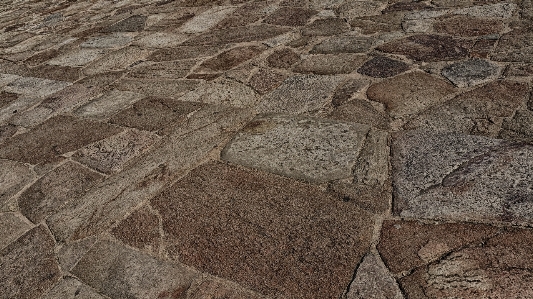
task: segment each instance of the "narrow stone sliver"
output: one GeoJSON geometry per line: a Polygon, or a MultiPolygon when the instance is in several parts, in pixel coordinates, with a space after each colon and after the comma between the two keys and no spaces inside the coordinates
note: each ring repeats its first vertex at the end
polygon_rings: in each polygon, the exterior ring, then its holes
{"type": "Polygon", "coordinates": [[[532,262],[533,188],[533,4],[532,0],[472,1],[430,0],[225,0],[57,1],[5,0],[0,5],[0,287],[0,299],[179,299],[301,299],[350,299],[533,298],[532,262]]]}

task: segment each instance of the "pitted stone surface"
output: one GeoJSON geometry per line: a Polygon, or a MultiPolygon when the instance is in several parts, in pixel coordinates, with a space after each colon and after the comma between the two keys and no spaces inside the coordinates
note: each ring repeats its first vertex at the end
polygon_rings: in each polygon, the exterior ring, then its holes
{"type": "Polygon", "coordinates": [[[18,192],[23,189],[25,185],[29,183],[33,179],[34,175],[31,170],[28,166],[18,162],[2,159],[0,159],[0,168],[2,171],[0,174],[0,206],[4,205],[8,201],[10,197],[14,195],[18,192]]]}
{"type": "Polygon", "coordinates": [[[327,55],[316,55],[310,56],[294,66],[292,71],[300,73],[307,73],[323,75],[345,74],[353,72],[363,64],[368,58],[366,55],[350,54],[327,55]]]}
{"type": "Polygon", "coordinates": [[[368,126],[358,124],[322,121],[310,118],[296,117],[292,118],[287,116],[280,115],[269,117],[260,117],[255,119],[237,135],[231,143],[223,151],[222,158],[228,161],[307,181],[322,182],[349,177],[353,166],[362,147],[368,130],[368,126]]]}
{"type": "Polygon", "coordinates": [[[78,280],[70,277],[66,277],[63,279],[48,292],[46,294],[42,299],[104,299],[106,298],[96,292],[88,286],[84,284],[78,280]]]}
{"type": "Polygon", "coordinates": [[[14,241],[20,237],[27,231],[33,227],[20,216],[14,213],[7,212],[9,213],[0,213],[0,230],[3,232],[0,236],[0,250],[6,247],[14,241]]]}
{"type": "Polygon", "coordinates": [[[495,64],[493,64],[485,60],[477,59],[455,63],[442,69],[442,75],[448,79],[458,87],[464,87],[477,85],[488,81],[492,79],[495,79],[499,72],[499,67],[495,64]]]}

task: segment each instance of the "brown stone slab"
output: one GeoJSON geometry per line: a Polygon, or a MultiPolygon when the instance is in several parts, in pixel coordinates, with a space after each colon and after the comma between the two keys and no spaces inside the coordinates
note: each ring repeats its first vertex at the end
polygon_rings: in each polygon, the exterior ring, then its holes
{"type": "Polygon", "coordinates": [[[283,28],[272,25],[263,24],[260,25],[245,27],[230,28],[208,32],[193,38],[185,42],[184,45],[192,45],[196,46],[201,45],[218,45],[232,43],[258,41],[268,39],[282,34],[290,30],[287,28],[283,28]]]}
{"type": "Polygon", "coordinates": [[[351,279],[355,267],[369,246],[373,222],[370,215],[352,204],[343,202],[309,185],[274,175],[213,162],[201,166],[158,196],[151,200],[152,205],[163,218],[163,226],[168,246],[168,254],[184,263],[224,278],[230,279],[267,295],[283,295],[293,298],[336,298],[341,295],[351,279]]]}

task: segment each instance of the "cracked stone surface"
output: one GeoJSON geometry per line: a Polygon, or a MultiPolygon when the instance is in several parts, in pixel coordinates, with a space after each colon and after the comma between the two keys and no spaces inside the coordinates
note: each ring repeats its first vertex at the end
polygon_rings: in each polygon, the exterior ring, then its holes
{"type": "Polygon", "coordinates": [[[3,0],[0,5],[0,284],[0,299],[118,298],[228,299],[373,298],[416,299],[532,298],[533,150],[533,1],[529,0],[158,0],[120,1],[98,0],[59,1],[3,0]]]}

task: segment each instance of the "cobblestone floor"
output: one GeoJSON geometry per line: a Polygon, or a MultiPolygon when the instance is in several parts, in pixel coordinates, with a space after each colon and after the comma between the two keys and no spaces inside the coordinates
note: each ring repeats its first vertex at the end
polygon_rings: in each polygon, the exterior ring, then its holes
{"type": "Polygon", "coordinates": [[[364,299],[479,298],[492,299],[533,298],[533,0],[255,0],[66,0],[0,0],[0,299],[86,299],[264,299],[271,298],[364,299]]]}

